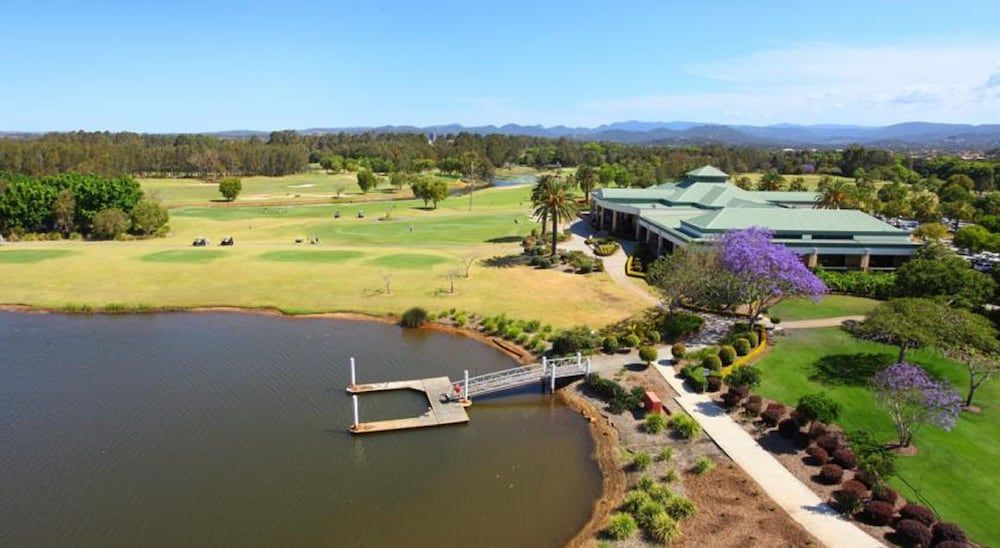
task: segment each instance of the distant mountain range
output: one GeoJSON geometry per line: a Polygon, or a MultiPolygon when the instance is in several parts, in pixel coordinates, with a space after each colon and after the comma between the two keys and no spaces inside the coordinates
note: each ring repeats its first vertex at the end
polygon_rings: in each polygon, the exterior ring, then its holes
{"type": "MultiPolygon", "coordinates": [[[[910,122],[884,126],[778,124],[765,126],[713,124],[683,121],[665,122],[626,121],[602,125],[593,128],[579,127],[506,124],[502,126],[465,126],[458,124],[427,126],[399,126],[310,128],[298,131],[304,134],[390,132],[440,135],[464,132],[480,134],[500,134],[638,144],[700,144],[715,143],[733,145],[783,147],[842,147],[853,143],[888,148],[911,149],[983,150],[1000,148],[1000,124],[985,124],[981,125],[910,122]]],[[[233,130],[210,133],[222,138],[238,139],[254,136],[266,137],[269,132],[250,130],[233,130]]],[[[25,137],[30,135],[23,132],[0,132],[0,137],[25,137]]]]}

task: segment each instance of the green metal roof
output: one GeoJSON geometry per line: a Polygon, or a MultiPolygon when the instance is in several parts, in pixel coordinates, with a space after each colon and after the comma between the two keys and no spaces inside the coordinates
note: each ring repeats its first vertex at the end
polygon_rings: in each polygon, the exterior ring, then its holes
{"type": "Polygon", "coordinates": [[[859,210],[834,210],[785,208],[763,209],[727,208],[703,214],[686,220],[685,222],[703,231],[715,232],[747,228],[751,226],[759,226],[777,232],[814,234],[819,233],[842,234],[846,233],[857,234],[862,233],[898,236],[908,236],[907,232],[893,227],[859,210]]]}
{"type": "Polygon", "coordinates": [[[729,178],[728,174],[714,167],[714,166],[707,165],[690,171],[685,174],[685,175],[691,178],[709,178],[714,179],[721,178],[725,180],[729,178]]]}
{"type": "Polygon", "coordinates": [[[800,191],[754,191],[755,195],[768,201],[782,203],[811,203],[816,202],[820,195],[818,192],[800,191]]]}

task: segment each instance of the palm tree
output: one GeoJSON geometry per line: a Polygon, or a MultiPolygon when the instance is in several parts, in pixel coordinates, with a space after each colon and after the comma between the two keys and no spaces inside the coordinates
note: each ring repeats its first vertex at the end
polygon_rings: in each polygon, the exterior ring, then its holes
{"type": "Polygon", "coordinates": [[[598,174],[594,168],[588,165],[580,165],[577,170],[575,177],[576,181],[584,195],[585,201],[589,201],[589,196],[597,182],[598,174]]]}
{"type": "Polygon", "coordinates": [[[829,179],[825,178],[819,184],[819,188],[820,195],[816,202],[816,208],[821,209],[838,209],[850,207],[853,192],[852,185],[841,179],[829,179]]]}
{"type": "Polygon", "coordinates": [[[782,191],[786,182],[784,177],[774,169],[768,169],[761,177],[758,183],[758,190],[763,191],[782,191]]]}
{"type": "Polygon", "coordinates": [[[553,175],[542,175],[538,180],[532,192],[532,202],[536,206],[533,212],[534,217],[540,220],[544,226],[549,218],[552,223],[552,251],[551,256],[555,256],[558,238],[558,227],[560,220],[570,219],[577,212],[577,205],[573,196],[570,192],[570,185],[553,175]]]}

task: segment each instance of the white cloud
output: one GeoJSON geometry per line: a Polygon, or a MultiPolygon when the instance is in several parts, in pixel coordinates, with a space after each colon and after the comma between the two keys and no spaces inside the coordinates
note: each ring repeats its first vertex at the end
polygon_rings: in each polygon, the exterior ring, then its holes
{"type": "Polygon", "coordinates": [[[693,78],[708,82],[720,90],[707,93],[671,92],[646,96],[587,101],[577,104],[577,117],[603,121],[622,119],[680,119],[732,123],[775,123],[779,122],[884,124],[912,120],[1000,123],[1000,44],[980,44],[972,46],[916,47],[891,46],[867,48],[818,44],[805,47],[755,52],[721,61],[690,66],[685,70],[693,78]]]}

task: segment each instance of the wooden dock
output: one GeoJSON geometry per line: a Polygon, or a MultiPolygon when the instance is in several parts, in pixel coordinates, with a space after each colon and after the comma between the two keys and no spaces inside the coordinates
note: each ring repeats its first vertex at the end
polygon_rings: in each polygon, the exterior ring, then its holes
{"type": "Polygon", "coordinates": [[[451,381],[446,377],[437,377],[433,378],[354,385],[348,387],[347,391],[355,395],[365,393],[398,390],[412,390],[425,393],[429,406],[427,411],[421,416],[368,422],[361,422],[351,426],[350,431],[357,434],[420,428],[466,423],[470,420],[463,403],[451,400],[446,397],[453,389],[451,381]]]}

